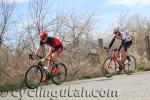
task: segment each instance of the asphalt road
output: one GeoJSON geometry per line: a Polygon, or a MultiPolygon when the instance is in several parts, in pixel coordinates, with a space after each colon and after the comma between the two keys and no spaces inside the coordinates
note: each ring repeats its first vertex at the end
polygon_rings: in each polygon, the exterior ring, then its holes
{"type": "Polygon", "coordinates": [[[52,85],[40,87],[36,89],[31,90],[27,89],[15,91],[7,93],[8,92],[0,93],[0,100],[150,100],[150,72],[140,72],[129,76],[127,75],[120,75],[114,76],[111,78],[110,79],[102,77],[103,78],[98,78],[86,80],[78,80],[71,82],[67,82],[62,84],[58,86],[56,85],[52,85]]]}

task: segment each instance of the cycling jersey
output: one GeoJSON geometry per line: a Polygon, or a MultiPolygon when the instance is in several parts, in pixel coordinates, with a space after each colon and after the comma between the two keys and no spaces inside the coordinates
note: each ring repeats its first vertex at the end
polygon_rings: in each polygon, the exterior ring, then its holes
{"type": "Polygon", "coordinates": [[[56,54],[59,55],[60,55],[63,50],[63,46],[60,40],[54,37],[48,37],[47,41],[46,42],[45,44],[43,41],[40,41],[40,46],[44,46],[42,45],[46,44],[54,48],[55,49],[51,52],[56,54]]]}
{"type": "Polygon", "coordinates": [[[46,43],[44,43],[44,42],[40,40],[40,46],[45,45],[43,44],[46,44],[54,48],[57,48],[61,46],[62,44],[60,40],[54,37],[48,37],[47,41],[46,42],[46,43]]]}
{"type": "Polygon", "coordinates": [[[121,33],[121,40],[123,40],[125,42],[132,41],[132,37],[129,33],[125,32],[121,32],[120,35],[121,33]]]}

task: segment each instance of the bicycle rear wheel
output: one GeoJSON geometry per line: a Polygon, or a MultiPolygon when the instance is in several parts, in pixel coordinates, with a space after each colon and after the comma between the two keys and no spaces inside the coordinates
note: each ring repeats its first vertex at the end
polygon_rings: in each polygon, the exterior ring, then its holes
{"type": "Polygon", "coordinates": [[[52,74],[52,82],[57,85],[58,85],[64,82],[66,78],[67,74],[67,70],[66,66],[62,63],[59,63],[58,66],[58,72],[53,76],[52,74]]]}
{"type": "Polygon", "coordinates": [[[34,65],[30,67],[27,71],[25,75],[25,84],[29,89],[33,89],[37,88],[40,84],[42,80],[43,76],[43,72],[41,68],[39,67],[37,66],[39,65],[34,65]]]}
{"type": "Polygon", "coordinates": [[[112,57],[108,57],[108,59],[107,57],[102,66],[102,72],[104,76],[105,77],[109,78],[113,76],[115,72],[116,68],[116,62],[115,61],[110,58],[112,57]]]}
{"type": "Polygon", "coordinates": [[[136,60],[134,56],[130,55],[129,54],[130,62],[127,58],[125,61],[124,72],[129,75],[130,75],[135,72],[136,68],[136,60]]]}

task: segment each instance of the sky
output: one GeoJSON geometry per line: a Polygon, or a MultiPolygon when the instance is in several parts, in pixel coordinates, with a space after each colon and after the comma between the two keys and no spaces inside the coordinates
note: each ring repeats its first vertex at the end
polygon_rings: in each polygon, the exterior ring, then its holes
{"type": "MultiPolygon", "coordinates": [[[[77,12],[80,14],[93,13],[91,12],[95,11],[94,17],[97,21],[96,26],[101,28],[103,32],[110,24],[111,24],[116,20],[120,13],[125,12],[125,13],[134,14],[138,14],[143,16],[150,17],[150,12],[149,14],[150,8],[150,0],[49,0],[49,5],[50,3],[51,7],[48,13],[54,16],[58,9],[62,9],[66,12],[70,13],[73,11],[77,12]]],[[[28,9],[28,2],[31,0],[5,0],[5,2],[9,3],[16,2],[16,9],[14,13],[15,18],[22,18],[23,21],[26,17],[28,9]]]]}

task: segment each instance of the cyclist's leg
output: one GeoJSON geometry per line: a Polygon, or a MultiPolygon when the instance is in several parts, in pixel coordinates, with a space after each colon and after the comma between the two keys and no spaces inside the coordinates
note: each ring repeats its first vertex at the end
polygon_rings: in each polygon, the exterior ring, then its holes
{"type": "MultiPolygon", "coordinates": [[[[45,75],[42,80],[42,82],[47,83],[48,79],[49,81],[49,76],[45,75]]],[[[51,68],[52,63],[53,62],[49,61],[47,63],[48,70],[50,71],[52,67],[51,68]]],[[[53,57],[51,56],[50,55],[48,59],[51,59],[53,57]]],[[[49,74],[50,74],[50,73],[49,72],[49,74]]]]}
{"type": "Polygon", "coordinates": [[[55,50],[52,55],[52,58],[57,65],[57,60],[58,56],[60,56],[63,50],[63,47],[59,47],[61,48],[55,50]]]}
{"type": "Polygon", "coordinates": [[[132,41],[130,41],[126,43],[124,47],[125,49],[126,56],[125,60],[127,57],[128,61],[130,58],[128,56],[128,51],[127,53],[128,48],[130,48],[132,44],[132,41]]]}
{"type": "Polygon", "coordinates": [[[124,49],[125,48],[121,47],[119,55],[120,57],[120,61],[122,65],[119,66],[119,71],[122,71],[123,66],[122,66],[124,62],[123,63],[124,55],[124,49]]]}
{"type": "Polygon", "coordinates": [[[122,62],[123,64],[125,60],[127,55],[126,50],[127,49],[123,47],[125,46],[123,46],[120,51],[120,56],[121,54],[120,59],[122,62]]]}
{"type": "Polygon", "coordinates": [[[122,41],[121,45],[120,48],[121,46],[120,53],[120,60],[123,64],[125,60],[127,55],[127,44],[128,46],[127,42],[123,41],[122,41]]]}
{"type": "MultiPolygon", "coordinates": [[[[52,69],[51,65],[52,67],[52,62],[50,61],[49,60],[47,65],[50,71],[51,67],[52,69]]],[[[50,59],[48,60],[52,59],[52,55],[50,55],[48,59],[50,59]]]]}
{"type": "MultiPolygon", "coordinates": [[[[49,61],[52,59],[52,55],[49,55],[48,59],[49,59],[47,62],[47,66],[50,71],[52,67],[52,61],[49,61]]],[[[52,49],[52,53],[56,50],[54,49],[50,48],[52,49]]]]}
{"type": "MultiPolygon", "coordinates": [[[[63,50],[63,48],[58,48],[60,49],[55,50],[53,54],[52,55],[53,60],[56,65],[55,66],[57,66],[57,58],[61,53],[63,50]]],[[[52,70],[52,74],[54,75],[57,74],[58,70],[58,68],[56,67],[52,70]]]]}
{"type": "Polygon", "coordinates": [[[122,42],[118,50],[119,52],[119,56],[121,63],[123,60],[123,59],[124,53],[123,55],[124,51],[123,53],[124,50],[123,45],[124,47],[124,42],[122,42]]]}
{"type": "Polygon", "coordinates": [[[132,41],[131,41],[124,43],[123,48],[123,50],[122,53],[123,51],[122,58],[123,63],[126,59],[128,55],[127,50],[132,44],[132,41]]]}
{"type": "Polygon", "coordinates": [[[57,63],[57,59],[58,55],[55,53],[53,53],[52,56],[53,61],[56,63],[57,63]]]}

